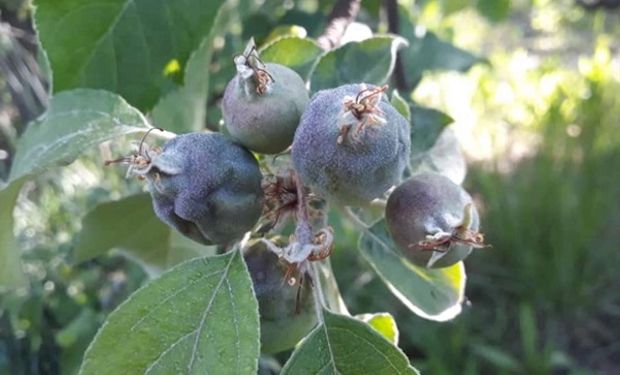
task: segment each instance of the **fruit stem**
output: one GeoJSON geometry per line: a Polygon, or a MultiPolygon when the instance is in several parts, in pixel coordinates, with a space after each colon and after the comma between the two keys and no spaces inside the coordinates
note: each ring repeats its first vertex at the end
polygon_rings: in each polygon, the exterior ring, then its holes
{"type": "MultiPolygon", "coordinates": [[[[312,227],[309,218],[308,210],[303,183],[296,172],[294,174],[295,184],[297,192],[297,222],[295,232],[296,241],[298,241],[301,249],[306,245],[313,244],[313,236],[312,227]]],[[[321,324],[324,322],[323,309],[327,307],[318,270],[318,265],[305,259],[306,268],[311,281],[311,286],[313,291],[315,310],[318,322],[321,324]]]]}

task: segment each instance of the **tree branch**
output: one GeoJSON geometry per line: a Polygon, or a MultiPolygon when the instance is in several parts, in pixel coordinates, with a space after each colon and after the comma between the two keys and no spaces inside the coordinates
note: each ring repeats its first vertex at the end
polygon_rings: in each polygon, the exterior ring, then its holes
{"type": "MultiPolygon", "coordinates": [[[[388,32],[395,34],[399,34],[400,30],[398,8],[397,0],[385,0],[383,4],[385,8],[388,20],[388,32]]],[[[400,92],[405,92],[409,90],[406,78],[402,59],[401,52],[397,52],[397,56],[393,75],[395,86],[400,92]]]]}
{"type": "Polygon", "coordinates": [[[318,44],[322,49],[327,51],[339,46],[341,39],[350,23],[354,21],[359,11],[361,0],[338,0],[328,17],[328,22],[324,32],[317,40],[318,44]]]}

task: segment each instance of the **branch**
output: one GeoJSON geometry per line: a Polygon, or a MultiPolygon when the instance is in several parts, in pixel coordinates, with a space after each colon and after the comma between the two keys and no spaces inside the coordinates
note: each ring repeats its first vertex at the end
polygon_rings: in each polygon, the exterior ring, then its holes
{"type": "Polygon", "coordinates": [[[328,22],[324,32],[317,40],[318,45],[324,50],[327,51],[339,46],[341,39],[350,23],[354,21],[359,11],[361,0],[339,0],[334,6],[328,18],[328,22]]]}
{"type": "MultiPolygon", "coordinates": [[[[397,0],[384,0],[384,5],[388,20],[388,32],[399,35],[400,31],[398,8],[397,0]]],[[[405,92],[409,89],[407,84],[401,52],[398,51],[393,76],[396,88],[401,92],[405,92]]]]}

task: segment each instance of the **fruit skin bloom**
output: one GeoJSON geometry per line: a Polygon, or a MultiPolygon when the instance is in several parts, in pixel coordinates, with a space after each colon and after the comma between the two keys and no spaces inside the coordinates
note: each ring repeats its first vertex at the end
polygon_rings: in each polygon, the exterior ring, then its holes
{"type": "Polygon", "coordinates": [[[160,154],[156,155],[143,175],[147,178],[155,212],[160,219],[195,241],[205,244],[227,244],[239,238],[254,226],[261,214],[262,206],[261,172],[253,155],[241,146],[216,133],[191,133],[178,136],[166,143],[160,154]]]}
{"type": "Polygon", "coordinates": [[[256,152],[268,154],[275,154],[283,151],[291,145],[301,115],[309,100],[309,96],[302,79],[296,72],[284,66],[278,64],[266,63],[265,70],[270,74],[264,94],[258,93],[254,75],[247,78],[238,73],[227,85],[222,102],[222,111],[225,124],[230,135],[246,147],[256,152]]]}
{"type": "Polygon", "coordinates": [[[292,147],[292,157],[294,165],[304,184],[310,186],[315,193],[343,205],[364,206],[374,199],[382,197],[387,190],[400,182],[410,157],[410,131],[408,122],[387,100],[385,95],[380,92],[372,112],[362,114],[359,120],[351,115],[345,104],[356,98],[364,97],[363,90],[378,89],[375,85],[351,84],[320,91],[313,96],[302,116],[292,147]],[[346,134],[342,132],[345,126],[353,124],[346,134]]]}
{"type": "Polygon", "coordinates": [[[396,245],[407,258],[414,264],[425,267],[440,268],[450,266],[467,257],[472,252],[472,236],[476,235],[479,227],[479,216],[473,204],[472,198],[463,188],[444,176],[436,173],[425,172],[414,176],[401,184],[393,191],[388,200],[386,208],[386,219],[389,231],[396,245]],[[422,248],[420,241],[431,241],[438,245],[422,248]],[[442,256],[429,265],[432,256],[442,256]],[[440,244],[442,238],[446,241],[440,244]],[[435,236],[431,240],[428,236],[435,236]]]}

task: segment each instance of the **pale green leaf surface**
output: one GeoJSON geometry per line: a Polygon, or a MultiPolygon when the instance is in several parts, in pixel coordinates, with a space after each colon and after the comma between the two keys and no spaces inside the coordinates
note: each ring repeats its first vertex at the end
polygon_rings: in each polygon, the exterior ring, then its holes
{"type": "Polygon", "coordinates": [[[149,127],[146,121],[139,111],[129,105],[117,95],[105,91],[86,89],[79,89],[58,94],[51,99],[49,107],[45,114],[29,125],[27,129],[18,141],[17,148],[9,180],[13,181],[23,176],[39,172],[59,163],[68,164],[86,150],[96,146],[101,142],[127,134],[143,131],[149,127]]]}
{"type": "Polygon", "coordinates": [[[375,375],[412,374],[417,374],[416,370],[410,366],[407,358],[400,350],[367,324],[353,318],[335,314],[324,309],[324,323],[317,326],[301,343],[295,350],[282,371],[282,375],[311,374],[339,374],[348,375],[371,374],[375,375]]]}
{"type": "Polygon", "coordinates": [[[436,269],[427,269],[413,265],[399,254],[388,232],[385,220],[381,220],[370,227],[368,232],[361,235],[359,243],[360,251],[369,262],[389,288],[408,308],[418,315],[424,318],[437,321],[445,321],[453,318],[460,313],[464,295],[466,277],[464,267],[462,262],[446,268],[436,269]]]}
{"type": "Polygon", "coordinates": [[[412,150],[411,159],[411,169],[413,174],[429,171],[441,174],[449,178],[455,183],[460,185],[464,181],[467,171],[467,164],[460,147],[458,139],[454,131],[449,128],[445,128],[438,136],[434,145],[429,149],[421,153],[417,153],[412,150]]]}
{"type": "Polygon", "coordinates": [[[393,316],[388,313],[376,313],[372,314],[367,314],[357,315],[356,318],[366,323],[378,332],[395,345],[398,345],[399,335],[399,331],[393,316]]]}
{"type": "Polygon", "coordinates": [[[407,121],[411,121],[411,111],[407,102],[399,93],[397,90],[393,90],[392,97],[390,101],[392,105],[401,115],[407,119],[407,121]]]}
{"type": "Polygon", "coordinates": [[[199,258],[177,266],[136,292],[111,313],[86,352],[80,374],[114,375],[121,374],[256,374],[259,354],[259,330],[258,305],[254,296],[250,277],[242,257],[239,251],[232,251],[226,254],[209,258],[199,258]]]}
{"type": "Polygon", "coordinates": [[[13,232],[13,211],[20,190],[27,178],[23,178],[13,182],[0,191],[0,290],[5,289],[10,289],[26,285],[26,278],[23,272],[21,261],[21,252],[16,243],[13,232]]]}
{"type": "Polygon", "coordinates": [[[287,66],[295,71],[301,76],[304,81],[308,79],[313,66],[319,57],[323,52],[319,46],[311,39],[295,37],[282,37],[271,42],[261,49],[260,54],[262,61],[276,63],[287,66]]]}
{"type": "Polygon", "coordinates": [[[160,220],[154,213],[151,196],[147,193],[127,197],[116,201],[102,203],[89,212],[82,220],[82,228],[77,238],[74,251],[76,261],[81,262],[103,254],[114,248],[122,250],[123,254],[151,268],[154,274],[188,259],[213,254],[212,247],[201,245],[185,238],[160,220]]]}
{"type": "Polygon", "coordinates": [[[336,87],[348,83],[365,83],[379,85],[384,84],[389,78],[395,66],[397,51],[408,44],[406,40],[398,36],[387,35],[378,36],[359,42],[351,42],[328,52],[319,59],[311,75],[311,90],[315,92],[324,89],[336,87]]]}
{"type": "Polygon", "coordinates": [[[35,22],[42,44],[48,55],[53,72],[54,91],[58,92],[78,87],[84,87],[105,89],[119,93],[135,106],[143,110],[151,108],[158,100],[171,80],[164,72],[170,61],[176,59],[183,69],[191,52],[196,49],[212,28],[219,7],[224,0],[203,1],[199,0],[169,1],[162,0],[36,0],[35,22]]]}

